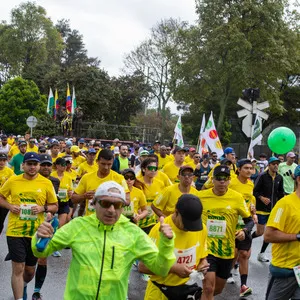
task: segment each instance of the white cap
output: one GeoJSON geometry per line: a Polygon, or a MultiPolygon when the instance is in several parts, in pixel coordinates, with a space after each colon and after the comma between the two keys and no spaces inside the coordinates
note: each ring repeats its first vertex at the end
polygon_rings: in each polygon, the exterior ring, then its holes
{"type": "Polygon", "coordinates": [[[124,188],[121,185],[114,181],[107,181],[99,185],[99,186],[96,191],[94,197],[108,196],[113,197],[120,198],[125,204],[126,200],[126,197],[124,188]],[[115,189],[119,190],[120,193],[116,192],[111,192],[110,189],[115,189]]]}

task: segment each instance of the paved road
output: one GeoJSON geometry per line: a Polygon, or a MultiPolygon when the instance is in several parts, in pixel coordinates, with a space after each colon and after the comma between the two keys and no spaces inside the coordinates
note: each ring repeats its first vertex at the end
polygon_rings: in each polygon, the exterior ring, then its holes
{"type": "MultiPolygon", "coordinates": [[[[71,256],[71,250],[63,250],[60,258],[49,257],[48,262],[48,272],[46,280],[42,290],[44,300],[59,300],[63,299],[63,295],[67,274],[67,272],[71,256]]],[[[257,254],[261,246],[262,238],[258,238],[254,240],[252,254],[250,261],[250,266],[248,284],[254,290],[254,294],[246,298],[250,300],[263,300],[265,295],[268,273],[268,263],[261,263],[256,260],[257,254]]],[[[13,300],[10,283],[11,267],[10,262],[4,262],[4,259],[7,253],[7,248],[5,235],[3,233],[0,237],[0,300],[13,300]]],[[[139,273],[133,268],[131,275],[129,286],[129,293],[128,295],[130,300],[141,300],[143,299],[146,283],[142,281],[139,273]]],[[[237,271],[233,276],[236,280],[236,284],[227,284],[225,289],[221,295],[215,297],[215,300],[239,300],[239,275],[237,271]]],[[[33,291],[33,280],[28,286],[29,296],[33,291]]],[[[267,250],[267,255],[270,257],[271,246],[267,250]]],[[[115,300],[119,299],[111,299],[115,300]]]]}

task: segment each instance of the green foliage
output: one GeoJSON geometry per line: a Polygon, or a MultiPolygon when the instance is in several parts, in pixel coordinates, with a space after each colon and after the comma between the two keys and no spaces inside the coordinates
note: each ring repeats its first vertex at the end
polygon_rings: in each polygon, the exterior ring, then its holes
{"type": "Polygon", "coordinates": [[[17,77],[17,78],[8,81],[0,90],[0,105],[1,109],[0,114],[0,125],[2,130],[7,133],[24,134],[28,127],[26,124],[26,120],[29,116],[33,115],[39,120],[45,118],[46,112],[46,97],[41,95],[38,88],[34,82],[17,77]]]}
{"type": "Polygon", "coordinates": [[[231,130],[231,125],[226,119],[223,124],[221,134],[221,138],[220,138],[222,146],[226,147],[226,146],[230,144],[231,140],[232,133],[231,130]]]}

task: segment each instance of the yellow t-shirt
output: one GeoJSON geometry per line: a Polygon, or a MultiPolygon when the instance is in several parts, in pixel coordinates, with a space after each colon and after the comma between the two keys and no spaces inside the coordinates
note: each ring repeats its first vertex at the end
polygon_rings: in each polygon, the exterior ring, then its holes
{"type": "Polygon", "coordinates": [[[173,184],[179,182],[179,179],[177,178],[179,171],[180,168],[175,165],[174,161],[168,163],[163,167],[162,172],[163,172],[167,175],[173,184]]]}
{"type": "Polygon", "coordinates": [[[79,165],[87,160],[82,156],[79,155],[78,157],[72,159],[72,167],[76,169],[78,169],[79,165]]]}
{"type": "Polygon", "coordinates": [[[71,176],[66,172],[64,172],[64,175],[61,179],[58,175],[57,171],[53,171],[51,174],[51,176],[52,176],[59,179],[60,181],[60,183],[58,193],[58,197],[60,198],[60,202],[68,202],[69,200],[68,191],[73,190],[73,185],[71,176]]]}
{"type": "Polygon", "coordinates": [[[250,213],[242,195],[234,190],[230,189],[222,196],[216,196],[211,189],[198,191],[198,195],[203,205],[203,210],[202,219],[204,224],[206,224],[208,232],[208,248],[209,254],[220,258],[227,259],[234,258],[235,240],[236,227],[238,222],[238,217],[240,214],[243,218],[250,217],[250,213]]]}
{"type": "Polygon", "coordinates": [[[17,154],[20,153],[19,147],[17,145],[13,145],[10,149],[9,153],[8,154],[9,157],[12,157],[17,154]]]}
{"type": "Polygon", "coordinates": [[[155,177],[154,177],[151,185],[149,185],[145,183],[143,177],[139,180],[145,184],[145,188],[143,190],[144,193],[146,198],[148,214],[146,218],[142,219],[138,222],[139,227],[143,228],[148,227],[154,224],[156,224],[157,219],[156,216],[151,207],[152,202],[153,202],[156,197],[165,187],[164,183],[155,177]]]}
{"type": "MultiPolygon", "coordinates": [[[[295,192],[291,194],[286,196],[278,201],[272,210],[268,219],[267,226],[275,228],[283,232],[296,234],[299,233],[300,223],[300,200],[295,192]]],[[[272,265],[282,268],[288,268],[290,269],[300,264],[300,241],[292,241],[291,242],[279,243],[272,243],[272,265]]]]}
{"type": "Polygon", "coordinates": [[[33,152],[38,153],[38,148],[35,144],[31,149],[29,146],[29,145],[28,143],[27,150],[26,152],[33,152]]]}
{"type": "Polygon", "coordinates": [[[13,175],[14,175],[14,172],[9,168],[5,166],[3,170],[0,170],[0,187],[3,186],[4,183],[13,175]]]}
{"type": "Polygon", "coordinates": [[[141,207],[147,206],[146,198],[142,190],[139,189],[135,187],[132,187],[132,189],[130,192],[130,205],[123,208],[123,214],[128,217],[132,217],[134,214],[138,214],[139,209],[141,209],[141,207]]]}
{"type": "Polygon", "coordinates": [[[184,160],[184,164],[187,164],[188,165],[194,162],[193,158],[192,158],[188,155],[187,155],[184,160]]]}
{"type": "MultiPolygon", "coordinates": [[[[159,171],[158,169],[157,174],[155,177],[164,183],[165,187],[172,185],[172,183],[167,175],[160,170],[159,171]]],[[[143,179],[143,177],[141,171],[140,171],[136,174],[136,178],[139,180],[143,179]]]]}
{"type": "Polygon", "coordinates": [[[9,138],[8,136],[7,140],[8,144],[12,146],[14,144],[15,140],[14,138],[9,138]]]}
{"type": "Polygon", "coordinates": [[[66,172],[72,179],[72,181],[76,181],[77,176],[77,172],[73,169],[70,169],[70,171],[66,171],[66,172]]]}
{"type": "MultiPolygon", "coordinates": [[[[97,175],[97,171],[92,173],[84,174],[80,181],[78,185],[75,190],[76,194],[80,194],[79,195],[83,194],[88,191],[96,191],[96,190],[99,186],[101,184],[107,181],[111,181],[112,180],[118,183],[124,187],[126,193],[130,192],[129,191],[127,184],[123,176],[111,170],[110,171],[109,175],[103,178],[99,178],[97,175]]],[[[86,202],[85,209],[85,214],[86,216],[90,215],[95,212],[95,209],[93,203],[92,205],[92,200],[86,199],[85,202],[86,202]]]]}
{"type": "MultiPolygon", "coordinates": [[[[203,223],[203,230],[194,232],[188,231],[184,231],[177,228],[172,219],[172,216],[168,216],[170,217],[165,218],[165,223],[170,225],[172,229],[175,234],[174,247],[174,253],[176,257],[176,263],[181,264],[187,264],[191,269],[195,269],[199,264],[201,259],[205,258],[207,255],[207,230],[205,225],[203,223]]],[[[151,275],[151,280],[149,280],[146,290],[144,299],[149,300],[163,300],[167,299],[159,289],[151,282],[154,281],[165,285],[172,286],[176,286],[185,284],[189,279],[190,277],[182,278],[177,275],[173,273],[169,273],[166,277],[163,277],[155,275],[151,275]]],[[[160,238],[159,230],[160,224],[156,224],[150,232],[149,235],[155,243],[157,246],[160,238]]]]}
{"type": "Polygon", "coordinates": [[[87,173],[91,173],[97,171],[98,171],[98,165],[96,161],[94,161],[92,165],[90,165],[86,162],[88,161],[84,161],[84,162],[80,164],[77,170],[77,173],[79,177],[81,177],[85,174],[87,173]]]}
{"type": "Polygon", "coordinates": [[[43,206],[47,203],[52,204],[57,202],[57,198],[51,181],[39,174],[34,180],[28,180],[24,178],[24,174],[15,176],[11,176],[0,189],[0,194],[4,196],[11,204],[20,206],[20,214],[9,213],[8,221],[7,236],[20,237],[32,237],[38,227],[44,220],[44,213],[40,213],[37,215],[31,215],[31,207],[35,205],[43,206]]]}
{"type": "MultiPolygon", "coordinates": [[[[183,194],[180,190],[179,187],[179,183],[178,183],[176,184],[175,184],[165,188],[162,192],[158,194],[153,203],[153,204],[156,208],[160,209],[165,216],[168,216],[175,212],[175,207],[177,203],[179,197],[183,194]]],[[[193,187],[191,187],[189,193],[198,196],[198,191],[193,187]]]]}
{"type": "Polygon", "coordinates": [[[170,156],[166,155],[166,157],[164,158],[161,157],[159,153],[157,156],[158,156],[158,168],[159,170],[163,168],[165,164],[166,165],[169,162],[173,161],[172,160],[170,156]]]}
{"type": "Polygon", "coordinates": [[[52,161],[53,165],[54,168],[54,164],[58,158],[63,158],[65,155],[65,153],[58,153],[57,157],[55,157],[55,158],[51,156],[52,161]]]}

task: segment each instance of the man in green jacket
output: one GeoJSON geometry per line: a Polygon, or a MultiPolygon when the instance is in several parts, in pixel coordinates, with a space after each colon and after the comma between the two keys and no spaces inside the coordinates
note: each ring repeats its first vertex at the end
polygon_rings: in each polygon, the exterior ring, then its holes
{"type": "MultiPolygon", "coordinates": [[[[108,181],[101,184],[96,191],[93,203],[95,207],[96,213],[86,217],[74,219],[66,225],[62,227],[53,235],[53,229],[49,222],[45,222],[40,225],[32,241],[32,249],[35,256],[40,257],[45,257],[58,250],[68,247],[72,248],[72,260],[69,269],[64,297],[65,300],[104,300],[108,299],[121,300],[126,299],[128,287],[128,280],[132,264],[135,259],[140,259],[154,273],[160,276],[166,276],[175,260],[173,251],[174,245],[173,233],[171,227],[164,223],[164,218],[160,217],[160,241],[158,249],[150,238],[138,227],[121,214],[122,208],[126,203],[125,192],[122,186],[113,181],[108,181]],[[43,252],[38,252],[36,246],[38,238],[48,238],[54,236],[43,252]]],[[[47,214],[47,220],[51,220],[51,215],[47,214]]]]}

